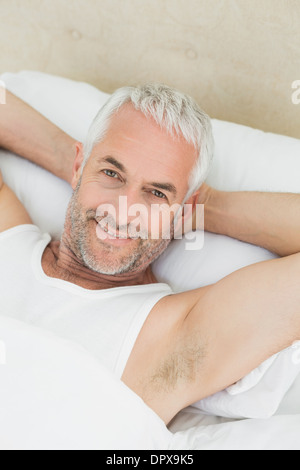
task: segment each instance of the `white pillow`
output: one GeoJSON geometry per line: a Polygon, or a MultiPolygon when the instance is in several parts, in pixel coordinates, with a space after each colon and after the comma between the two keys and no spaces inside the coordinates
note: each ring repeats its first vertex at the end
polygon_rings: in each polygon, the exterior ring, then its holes
{"type": "Polygon", "coordinates": [[[277,354],[269,359],[247,376],[229,388],[196,403],[193,406],[209,414],[230,418],[248,418],[267,419],[274,415],[277,411],[282,400],[299,375],[300,371],[300,342],[296,342],[294,345],[277,354]]]}
{"type": "MultiPolygon", "coordinates": [[[[299,192],[300,156],[300,141],[292,138],[267,133],[231,123],[213,120],[213,128],[216,145],[214,163],[206,183],[220,190],[253,190],[295,192],[299,192]]],[[[185,240],[175,240],[153,265],[153,271],[159,281],[169,283],[175,292],[191,289],[216,282],[237,269],[261,261],[278,257],[262,248],[235,240],[225,236],[205,233],[204,247],[199,251],[185,251],[185,240]]],[[[93,118],[108,96],[90,85],[37,72],[24,71],[17,74],[3,74],[0,79],[6,83],[7,88],[39,111],[75,138],[82,141],[93,118]]],[[[4,178],[25,205],[35,224],[58,239],[61,233],[67,205],[72,190],[66,183],[33,164],[7,152],[0,152],[0,163],[4,178]]],[[[243,392],[243,406],[239,403],[238,412],[234,409],[236,400],[230,400],[230,406],[224,406],[225,416],[248,415],[252,408],[252,394],[249,399],[244,385],[243,392]]],[[[248,390],[253,390],[253,384],[258,385],[257,378],[263,383],[265,375],[261,373],[261,369],[258,369],[247,378],[248,390]]],[[[285,391],[272,390],[269,394],[269,399],[273,401],[273,410],[279,404],[285,391]]],[[[222,407],[217,394],[215,413],[222,415],[222,407]]],[[[265,413],[264,408],[257,403],[256,415],[265,413]]],[[[270,368],[263,367],[265,372],[270,368]]]]}

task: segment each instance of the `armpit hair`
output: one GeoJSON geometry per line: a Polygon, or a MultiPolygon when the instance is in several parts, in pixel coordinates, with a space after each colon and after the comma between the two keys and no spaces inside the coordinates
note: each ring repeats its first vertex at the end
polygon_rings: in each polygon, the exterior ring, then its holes
{"type": "Polygon", "coordinates": [[[205,342],[200,339],[200,334],[195,332],[187,338],[185,338],[179,342],[175,350],[167,358],[163,360],[161,364],[152,376],[150,382],[155,389],[159,388],[168,391],[174,390],[179,383],[189,383],[195,380],[201,372],[206,349],[205,342]]]}

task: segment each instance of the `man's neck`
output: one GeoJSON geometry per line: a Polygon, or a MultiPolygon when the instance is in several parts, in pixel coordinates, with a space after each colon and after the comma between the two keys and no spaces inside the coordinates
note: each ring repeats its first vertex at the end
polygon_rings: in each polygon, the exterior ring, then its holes
{"type": "Polygon", "coordinates": [[[54,241],[49,244],[42,257],[42,266],[44,271],[47,276],[64,280],[75,284],[81,287],[92,290],[99,290],[125,286],[150,284],[158,282],[152,272],[151,266],[148,266],[145,271],[138,273],[127,273],[120,275],[116,275],[112,276],[98,273],[92,270],[83,264],[68,247],[58,241],[54,241]]]}

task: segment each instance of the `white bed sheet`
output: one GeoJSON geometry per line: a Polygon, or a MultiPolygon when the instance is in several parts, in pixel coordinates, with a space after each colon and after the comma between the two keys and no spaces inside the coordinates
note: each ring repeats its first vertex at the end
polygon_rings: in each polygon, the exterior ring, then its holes
{"type": "Polygon", "coordinates": [[[175,435],[173,445],[183,446],[185,441],[187,447],[202,450],[300,450],[300,375],[299,375],[283,399],[277,411],[273,417],[264,420],[256,419],[247,419],[239,420],[207,415],[198,410],[193,407],[189,407],[181,411],[172,421],[169,426],[170,431],[175,435]]]}
{"type": "Polygon", "coordinates": [[[0,340],[6,349],[5,362],[2,354],[0,360],[0,450],[25,450],[98,450],[180,450],[279,450],[299,450],[300,426],[300,413],[296,414],[300,393],[300,380],[294,384],[290,401],[283,405],[282,411],[294,413],[287,415],[279,414],[267,420],[232,420],[204,415],[194,408],[190,407],[180,412],[167,430],[164,424],[142,400],[98,363],[92,355],[83,348],[72,342],[57,337],[51,333],[40,328],[0,315],[0,340]]]}
{"type": "MultiPolygon", "coordinates": [[[[299,450],[300,446],[300,414],[296,415],[286,415],[274,416],[266,420],[251,419],[226,422],[220,419],[216,422],[210,423],[211,418],[198,416],[189,409],[181,412],[180,421],[177,423],[183,431],[174,433],[173,448],[178,448],[202,450],[299,450]]],[[[177,428],[173,427],[173,431],[177,428]]]]}
{"type": "Polygon", "coordinates": [[[96,358],[81,346],[68,340],[60,338],[49,331],[0,315],[0,341],[5,347],[5,359],[2,352],[0,358],[0,450],[68,450],[161,449],[169,447],[172,436],[158,416],[134,393],[99,363],[96,358]]]}

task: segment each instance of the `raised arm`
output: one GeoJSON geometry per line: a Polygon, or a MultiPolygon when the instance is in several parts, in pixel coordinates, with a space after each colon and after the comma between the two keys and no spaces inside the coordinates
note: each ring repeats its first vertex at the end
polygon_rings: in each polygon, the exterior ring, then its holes
{"type": "Polygon", "coordinates": [[[241,269],[231,274],[212,286],[190,312],[184,323],[182,333],[187,340],[192,337],[197,339],[203,351],[203,355],[200,361],[194,364],[194,380],[186,384],[186,392],[189,397],[189,404],[230,386],[250,372],[267,359],[300,339],[300,252],[290,256],[254,264],[241,269]]]}
{"type": "Polygon", "coordinates": [[[249,243],[263,247],[281,256],[286,256],[300,252],[300,194],[288,193],[254,192],[232,192],[218,191],[204,184],[199,197],[199,202],[205,204],[205,230],[219,234],[223,234],[249,243]]]}
{"type": "Polygon", "coordinates": [[[180,410],[202,399],[227,388],[245,376],[267,359],[300,339],[300,253],[289,256],[253,264],[236,271],[215,284],[197,289],[165,297],[152,311],[141,332],[126,368],[122,380],[168,423],[180,410]]]}
{"type": "Polygon", "coordinates": [[[70,183],[72,166],[75,155],[75,140],[68,135],[27,104],[11,93],[7,91],[6,98],[6,104],[0,104],[0,146],[9,150],[37,164],[70,183]]]}

